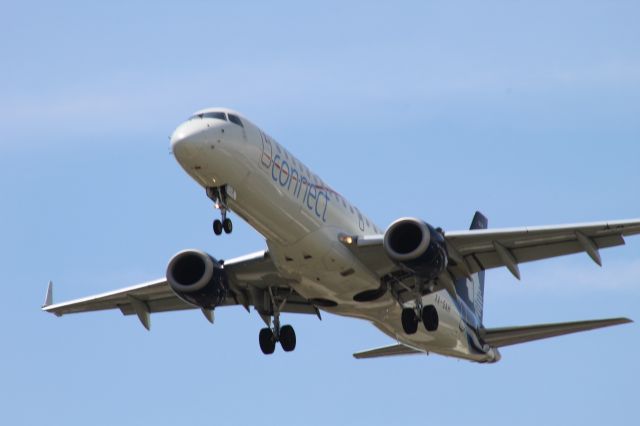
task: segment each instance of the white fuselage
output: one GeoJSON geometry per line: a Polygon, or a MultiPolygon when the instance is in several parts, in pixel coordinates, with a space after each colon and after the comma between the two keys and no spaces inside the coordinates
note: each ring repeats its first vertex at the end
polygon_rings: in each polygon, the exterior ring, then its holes
{"type": "Polygon", "coordinates": [[[335,314],[368,320],[383,332],[402,343],[425,352],[431,352],[478,361],[492,361],[493,351],[482,353],[473,349],[469,343],[465,322],[448,292],[441,291],[424,296],[423,303],[436,305],[439,316],[439,326],[436,332],[428,332],[421,326],[416,334],[404,334],[400,319],[402,308],[389,292],[373,302],[356,302],[353,298],[357,293],[378,288],[381,281],[353,255],[338,239],[339,235],[371,235],[383,233],[354,206],[332,189],[287,150],[245,118],[233,111],[217,108],[198,112],[221,111],[241,117],[243,126],[225,120],[195,116],[178,127],[172,137],[172,149],[177,160],[185,171],[204,188],[227,185],[228,207],[264,236],[272,259],[280,274],[293,279],[295,291],[307,299],[335,302],[335,307],[317,304],[322,309],[335,314]]]}

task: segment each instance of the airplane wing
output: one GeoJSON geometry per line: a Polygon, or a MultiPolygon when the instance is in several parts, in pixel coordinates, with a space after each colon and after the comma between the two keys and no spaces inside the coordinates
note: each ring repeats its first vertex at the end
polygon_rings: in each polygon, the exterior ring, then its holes
{"type": "Polygon", "coordinates": [[[612,319],[581,321],[575,322],[546,324],[526,326],[482,329],[480,335],[484,342],[493,347],[502,347],[542,339],[600,328],[633,322],[629,319],[625,318],[613,318],[612,319]]]}
{"type": "MultiPolygon", "coordinates": [[[[505,266],[519,279],[521,275],[517,264],[581,252],[586,252],[597,264],[601,264],[599,249],[623,245],[625,236],[640,234],[640,219],[551,226],[454,231],[445,233],[450,262],[448,270],[454,278],[461,278],[482,270],[505,266]]],[[[383,235],[340,238],[365,265],[381,276],[392,272],[396,267],[383,250],[383,235]]]]}
{"type": "MultiPolygon", "coordinates": [[[[266,250],[224,262],[224,268],[228,276],[231,293],[221,306],[240,305],[249,311],[249,306],[253,306],[260,312],[267,312],[271,309],[265,296],[266,291],[270,286],[272,291],[288,294],[286,303],[281,312],[314,314],[319,315],[319,311],[305,299],[293,291],[290,285],[291,280],[280,277],[266,250]]],[[[43,310],[59,316],[68,314],[104,310],[118,309],[125,315],[137,314],[144,327],[150,329],[149,315],[153,313],[199,308],[181,300],[173,292],[165,278],[109,292],[57,304],[52,304],[52,285],[48,289],[43,310]]],[[[208,321],[213,322],[212,312],[203,311],[208,321]]]]}

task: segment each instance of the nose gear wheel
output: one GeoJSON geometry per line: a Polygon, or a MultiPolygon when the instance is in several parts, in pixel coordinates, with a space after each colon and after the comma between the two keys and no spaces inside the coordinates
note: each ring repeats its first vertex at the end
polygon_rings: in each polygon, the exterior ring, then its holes
{"type": "Polygon", "coordinates": [[[213,223],[213,230],[216,236],[217,235],[221,235],[223,230],[223,224],[220,220],[216,219],[213,223]]]}
{"type": "Polygon", "coordinates": [[[227,201],[226,186],[221,186],[219,187],[208,187],[206,190],[207,196],[214,201],[214,205],[216,209],[220,210],[221,219],[214,220],[213,225],[213,230],[215,235],[220,235],[223,233],[230,234],[233,229],[233,225],[231,219],[227,218],[227,213],[229,209],[227,205],[227,201]]]}

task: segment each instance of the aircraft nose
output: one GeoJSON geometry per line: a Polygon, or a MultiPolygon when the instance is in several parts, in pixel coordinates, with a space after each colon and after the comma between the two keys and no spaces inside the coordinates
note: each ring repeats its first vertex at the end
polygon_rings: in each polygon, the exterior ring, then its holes
{"type": "Polygon", "coordinates": [[[202,129],[189,122],[186,122],[177,127],[172,135],[170,141],[171,147],[173,152],[176,157],[187,157],[193,154],[202,147],[206,141],[202,129]]]}

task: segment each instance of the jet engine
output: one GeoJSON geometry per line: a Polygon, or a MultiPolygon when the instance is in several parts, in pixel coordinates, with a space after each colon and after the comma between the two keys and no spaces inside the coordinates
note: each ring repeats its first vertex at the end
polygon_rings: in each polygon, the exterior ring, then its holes
{"type": "Polygon", "coordinates": [[[384,248],[389,258],[401,266],[413,272],[425,280],[429,281],[437,277],[446,269],[448,262],[448,257],[445,240],[441,232],[436,231],[432,226],[421,220],[414,218],[401,218],[391,224],[384,235],[384,248]]]}
{"type": "Polygon", "coordinates": [[[228,280],[221,263],[207,253],[197,250],[185,250],[175,255],[170,261],[167,267],[166,278],[173,292],[181,299],[186,302],[197,306],[201,308],[212,309],[224,302],[229,289],[228,280]]]}

